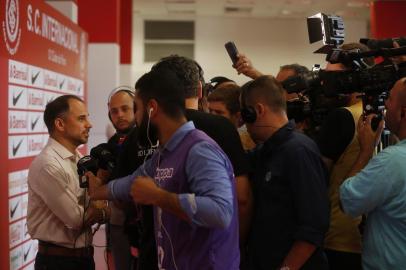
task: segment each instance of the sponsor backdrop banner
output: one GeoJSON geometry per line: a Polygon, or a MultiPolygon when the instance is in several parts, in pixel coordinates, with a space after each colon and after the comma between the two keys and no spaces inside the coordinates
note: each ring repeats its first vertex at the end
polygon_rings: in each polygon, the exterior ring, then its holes
{"type": "Polygon", "coordinates": [[[30,163],[46,144],[48,139],[47,129],[43,121],[43,112],[48,102],[63,94],[75,94],[86,100],[87,64],[87,34],[78,26],[41,0],[0,0],[0,134],[0,250],[0,269],[33,269],[33,264],[37,250],[37,241],[31,240],[27,230],[26,216],[28,199],[27,176],[30,163]]]}

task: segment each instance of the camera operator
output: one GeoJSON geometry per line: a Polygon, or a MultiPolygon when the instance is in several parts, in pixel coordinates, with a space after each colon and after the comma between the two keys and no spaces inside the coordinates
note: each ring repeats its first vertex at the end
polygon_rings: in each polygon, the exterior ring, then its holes
{"type": "Polygon", "coordinates": [[[316,145],[313,141],[306,136],[294,130],[294,123],[288,121],[286,113],[285,93],[280,83],[270,76],[262,76],[245,84],[242,88],[241,102],[243,119],[252,138],[257,142],[263,142],[261,146],[256,148],[253,157],[252,179],[254,194],[254,213],[248,249],[251,269],[263,270],[261,269],[328,269],[328,264],[322,249],[324,235],[328,228],[329,216],[329,209],[327,193],[327,173],[316,145]]]}
{"type": "Polygon", "coordinates": [[[340,187],[340,199],[343,211],[350,216],[355,217],[365,214],[367,215],[366,226],[363,236],[362,261],[363,270],[380,269],[404,269],[406,264],[406,181],[406,168],[405,164],[406,156],[406,78],[401,78],[393,87],[385,104],[386,109],[385,120],[386,127],[399,138],[400,142],[395,145],[385,148],[373,158],[375,147],[379,140],[383,125],[383,120],[375,133],[371,127],[371,121],[374,115],[369,115],[366,119],[361,117],[357,126],[360,151],[351,166],[349,177],[340,187]]]}
{"type": "Polygon", "coordinates": [[[92,126],[88,117],[88,112],[84,103],[79,97],[72,95],[65,95],[59,97],[47,104],[44,113],[44,120],[50,136],[46,146],[30,165],[28,179],[28,208],[27,219],[28,231],[32,238],[39,240],[39,247],[35,262],[35,269],[66,270],[76,269],[81,270],[95,269],[93,253],[91,226],[96,223],[104,223],[108,213],[107,208],[96,208],[95,204],[86,201],[85,190],[79,187],[79,179],[77,169],[77,163],[81,156],[77,149],[79,145],[87,143],[89,135],[89,131],[92,126]]]}
{"type": "MultiPolygon", "coordinates": [[[[142,162],[136,159],[137,149],[134,142],[136,129],[135,127],[134,106],[134,100],[135,90],[127,86],[121,86],[112,90],[108,98],[108,116],[117,132],[109,139],[108,144],[114,151],[116,159],[116,165],[110,177],[112,179],[127,175],[134,171],[142,162]],[[131,155],[125,155],[129,148],[131,148],[131,155]]],[[[136,264],[135,259],[131,254],[131,245],[138,248],[137,241],[139,239],[134,239],[127,234],[125,223],[131,212],[128,206],[124,206],[120,208],[116,206],[116,203],[111,203],[111,215],[108,228],[108,242],[111,247],[115,269],[131,269],[131,266],[136,264]]]]}
{"type": "MultiPolygon", "coordinates": [[[[363,110],[361,99],[357,98],[360,94],[356,92],[347,96],[343,107],[332,109],[326,118],[320,129],[320,133],[317,142],[326,165],[330,173],[329,192],[331,207],[331,212],[330,227],[325,238],[324,245],[331,269],[361,269],[361,236],[358,227],[361,221],[361,217],[352,218],[342,212],[339,207],[339,199],[338,193],[339,187],[346,177],[359,153],[359,143],[357,137],[355,126],[363,110]]],[[[349,43],[341,46],[341,50],[350,51],[358,49],[363,52],[369,50],[365,45],[357,43],[349,43]]],[[[331,71],[337,70],[337,71],[353,69],[352,65],[335,64],[327,63],[326,70],[331,71]]],[[[369,65],[373,65],[373,58],[362,59],[369,65]]]]}

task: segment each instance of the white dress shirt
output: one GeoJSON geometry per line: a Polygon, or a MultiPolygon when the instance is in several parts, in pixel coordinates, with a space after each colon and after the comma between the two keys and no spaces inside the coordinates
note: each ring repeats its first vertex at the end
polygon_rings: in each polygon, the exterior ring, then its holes
{"type": "Polygon", "coordinates": [[[38,156],[34,160],[29,168],[28,181],[28,212],[27,217],[28,231],[32,238],[52,243],[69,248],[77,248],[89,246],[92,241],[92,236],[89,230],[85,233],[80,232],[83,222],[84,210],[85,190],[79,187],[79,177],[77,171],[77,162],[82,155],[77,151],[73,154],[57,141],[49,137],[48,143],[38,156]]]}

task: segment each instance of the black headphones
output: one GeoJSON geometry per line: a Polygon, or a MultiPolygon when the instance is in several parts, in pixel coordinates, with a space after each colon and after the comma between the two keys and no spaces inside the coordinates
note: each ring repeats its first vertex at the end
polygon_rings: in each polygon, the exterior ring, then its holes
{"type": "MultiPolygon", "coordinates": [[[[111,91],[108,97],[108,103],[107,105],[109,106],[111,99],[116,93],[121,92],[126,92],[133,100],[133,109],[135,114],[135,109],[136,111],[134,96],[135,98],[135,89],[129,86],[122,85],[115,88],[111,91]]],[[[110,110],[108,110],[108,116],[111,122],[112,118],[111,120],[110,110]]]]}
{"type": "Polygon", "coordinates": [[[257,115],[255,110],[254,107],[250,106],[245,106],[241,108],[241,112],[240,110],[242,120],[246,123],[253,123],[256,121],[257,115]]]}

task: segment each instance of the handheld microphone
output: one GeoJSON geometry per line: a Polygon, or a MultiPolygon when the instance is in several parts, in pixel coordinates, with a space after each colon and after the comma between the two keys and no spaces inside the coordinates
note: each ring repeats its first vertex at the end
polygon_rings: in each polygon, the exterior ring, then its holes
{"type": "Polygon", "coordinates": [[[91,156],[83,156],[77,163],[77,170],[79,177],[79,186],[82,188],[88,188],[89,186],[88,180],[85,174],[87,171],[91,171],[92,173],[96,175],[99,167],[97,159],[96,159],[91,156]]]}

